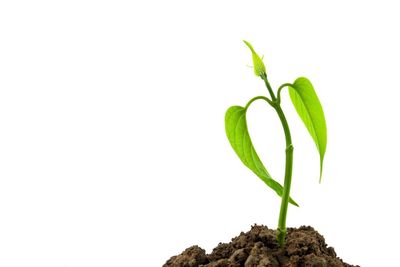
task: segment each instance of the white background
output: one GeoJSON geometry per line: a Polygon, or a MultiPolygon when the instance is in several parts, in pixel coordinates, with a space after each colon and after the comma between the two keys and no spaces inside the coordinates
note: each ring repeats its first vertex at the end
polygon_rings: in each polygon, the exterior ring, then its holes
{"type": "MultiPolygon", "coordinates": [[[[327,241],[346,262],[363,266],[393,266],[398,259],[399,191],[399,72],[400,52],[398,8],[395,1],[193,1],[164,1],[1,1],[0,6],[0,266],[82,267],[95,266],[160,266],[171,256],[196,243],[209,251],[220,242],[226,242],[255,223],[276,227],[279,209],[279,198],[242,164],[229,145],[224,132],[224,114],[229,105],[244,105],[251,97],[268,93],[261,82],[252,72],[251,55],[241,39],[249,40],[264,58],[271,83],[275,87],[305,75],[312,81],[324,108],[328,127],[328,141],[323,182],[318,184],[318,152],[292,107],[286,91],[283,96],[283,106],[291,126],[295,151],[292,194],[302,208],[289,207],[288,226],[312,225],[325,236],[327,241]]],[[[248,114],[249,126],[255,146],[270,172],[277,180],[282,181],[284,165],[284,138],[277,116],[265,103],[256,102],[248,114]]]]}

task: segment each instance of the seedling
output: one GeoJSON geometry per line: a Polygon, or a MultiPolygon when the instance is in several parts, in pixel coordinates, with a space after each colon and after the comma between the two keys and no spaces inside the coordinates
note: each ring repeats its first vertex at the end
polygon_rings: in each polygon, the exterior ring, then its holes
{"type": "Polygon", "coordinates": [[[325,119],[322,107],[317,95],[314,90],[313,86],[307,78],[301,77],[295,80],[294,83],[283,83],[277,90],[277,94],[275,94],[267,78],[267,74],[265,66],[262,60],[249,42],[243,41],[251,51],[255,76],[262,78],[269,93],[269,97],[265,96],[258,96],[251,99],[244,107],[240,106],[233,106],[228,109],[225,116],[225,127],[227,136],[232,147],[243,163],[246,166],[258,176],[263,182],[277,193],[281,198],[281,203],[277,233],[277,240],[281,247],[284,245],[286,234],[286,220],[288,207],[288,203],[299,206],[290,196],[290,191],[292,176],[293,154],[293,146],[289,126],[284,113],[281,107],[281,90],[288,87],[291,101],[315,143],[319,152],[320,160],[320,171],[319,180],[321,183],[324,156],[327,142],[327,132],[325,119]],[[251,140],[248,130],[246,118],[246,114],[249,107],[255,100],[264,100],[275,110],[281,122],[284,131],[286,144],[285,173],[283,186],[273,179],[258,156],[251,140]]]}

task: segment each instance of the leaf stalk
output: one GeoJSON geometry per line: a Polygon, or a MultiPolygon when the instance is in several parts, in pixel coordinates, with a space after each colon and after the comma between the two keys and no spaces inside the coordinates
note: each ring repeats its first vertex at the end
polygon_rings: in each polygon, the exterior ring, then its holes
{"type": "Polygon", "coordinates": [[[248,101],[248,102],[245,107],[246,111],[250,105],[255,101],[260,99],[264,100],[269,103],[273,108],[275,104],[268,98],[264,96],[258,96],[256,97],[255,97],[248,101]]]}
{"type": "Polygon", "coordinates": [[[285,83],[283,84],[278,88],[277,95],[277,100],[280,105],[281,102],[281,90],[285,87],[293,87],[293,85],[289,83],[285,83]]]}

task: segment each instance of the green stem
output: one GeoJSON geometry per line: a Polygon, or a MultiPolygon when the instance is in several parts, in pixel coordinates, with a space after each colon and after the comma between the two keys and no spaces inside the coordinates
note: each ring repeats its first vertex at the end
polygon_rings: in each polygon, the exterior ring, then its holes
{"type": "Polygon", "coordinates": [[[278,233],[277,238],[278,242],[282,247],[284,243],[286,235],[286,221],[290,192],[292,174],[293,158],[293,148],[290,131],[287,121],[283,112],[280,106],[281,105],[277,105],[276,110],[281,121],[285,134],[286,143],[286,147],[285,174],[283,189],[278,226],[278,233]]]}
{"type": "Polygon", "coordinates": [[[285,174],[284,181],[282,197],[278,225],[278,229],[277,240],[281,247],[284,245],[286,236],[286,222],[288,206],[289,202],[290,192],[292,173],[293,159],[293,147],[292,143],[290,130],[286,118],[280,105],[280,98],[276,98],[266,76],[261,78],[264,80],[272,99],[274,103],[274,107],[277,113],[282,125],[284,131],[286,144],[285,174]]]}
{"type": "Polygon", "coordinates": [[[271,86],[269,83],[269,82],[266,75],[262,75],[261,78],[263,79],[268,90],[270,95],[273,102],[276,102],[276,98],[271,86]]]}

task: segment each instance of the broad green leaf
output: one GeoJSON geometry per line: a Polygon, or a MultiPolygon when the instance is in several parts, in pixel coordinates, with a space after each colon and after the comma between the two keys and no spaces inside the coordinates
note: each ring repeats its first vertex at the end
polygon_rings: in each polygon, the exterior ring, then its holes
{"type": "Polygon", "coordinates": [[[252,53],[252,56],[254,68],[254,72],[256,76],[265,76],[266,74],[266,69],[264,64],[262,60],[256,52],[250,43],[244,40],[243,40],[246,45],[248,46],[252,53]]]}
{"type": "MultiPolygon", "coordinates": [[[[283,187],[279,183],[272,179],[272,178],[262,163],[254,148],[247,129],[246,112],[247,111],[244,107],[238,106],[231,106],[227,111],[225,117],[225,128],[228,139],[232,147],[243,163],[246,166],[251,170],[266,184],[271,188],[281,197],[283,191],[283,187]]],[[[298,205],[294,200],[290,198],[289,202],[297,207],[298,205]]]]}
{"type": "Polygon", "coordinates": [[[327,141],[327,130],[325,118],[324,114],[323,109],[316,93],[310,81],[306,78],[300,76],[289,89],[290,97],[295,108],[298,114],[304,123],[307,129],[314,141],[316,145],[319,152],[320,158],[320,182],[322,177],[323,161],[326,149],[327,141]]]}

